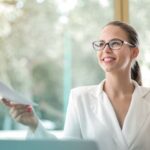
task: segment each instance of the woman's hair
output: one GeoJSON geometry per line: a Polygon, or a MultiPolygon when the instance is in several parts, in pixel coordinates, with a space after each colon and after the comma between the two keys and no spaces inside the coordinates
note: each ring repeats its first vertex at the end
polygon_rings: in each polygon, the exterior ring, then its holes
{"type": "MultiPolygon", "coordinates": [[[[129,41],[127,41],[136,47],[138,47],[139,44],[138,35],[136,31],[133,27],[126,23],[119,21],[111,21],[113,22],[109,22],[106,26],[111,25],[120,27],[126,34],[128,38],[129,41]]],[[[133,65],[131,67],[131,78],[136,81],[139,85],[143,85],[142,84],[141,74],[140,67],[137,61],[135,61],[133,65]]]]}
{"type": "Polygon", "coordinates": [[[136,81],[139,85],[142,85],[142,81],[141,74],[140,67],[137,61],[136,60],[131,68],[131,78],[136,81]]]}

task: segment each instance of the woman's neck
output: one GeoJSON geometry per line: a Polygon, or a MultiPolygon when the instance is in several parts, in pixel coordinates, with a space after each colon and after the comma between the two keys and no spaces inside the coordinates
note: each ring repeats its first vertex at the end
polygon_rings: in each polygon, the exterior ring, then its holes
{"type": "Polygon", "coordinates": [[[104,91],[108,94],[114,96],[122,96],[132,94],[134,90],[134,86],[132,81],[130,77],[126,75],[114,75],[108,74],[110,75],[106,75],[106,80],[104,86],[104,91]]]}

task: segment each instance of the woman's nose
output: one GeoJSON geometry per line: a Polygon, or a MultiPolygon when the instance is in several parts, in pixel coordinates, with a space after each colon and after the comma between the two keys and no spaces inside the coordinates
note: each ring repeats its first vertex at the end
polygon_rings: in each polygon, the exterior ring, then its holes
{"type": "Polygon", "coordinates": [[[108,44],[106,44],[103,50],[103,51],[108,52],[112,52],[112,50],[108,44]]]}

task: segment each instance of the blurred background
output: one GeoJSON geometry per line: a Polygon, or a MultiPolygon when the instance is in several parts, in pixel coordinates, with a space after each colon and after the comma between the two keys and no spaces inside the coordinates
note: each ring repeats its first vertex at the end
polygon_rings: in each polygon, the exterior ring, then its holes
{"type": "MultiPolygon", "coordinates": [[[[149,33],[150,31],[150,22],[149,18],[150,2],[149,0],[84,0],[0,0],[0,81],[8,85],[20,93],[25,97],[29,98],[39,104],[35,109],[43,124],[48,130],[62,130],[63,128],[69,93],[71,88],[84,85],[98,84],[104,78],[104,74],[97,62],[96,56],[91,44],[93,40],[97,40],[101,29],[106,23],[115,19],[128,22],[135,27],[139,34],[140,38],[140,56],[138,60],[141,66],[143,82],[143,86],[150,86],[150,45],[149,47],[150,39],[149,33]]],[[[24,130],[27,128],[15,122],[10,118],[8,109],[1,104],[0,105],[0,131],[9,131],[24,130]]]]}

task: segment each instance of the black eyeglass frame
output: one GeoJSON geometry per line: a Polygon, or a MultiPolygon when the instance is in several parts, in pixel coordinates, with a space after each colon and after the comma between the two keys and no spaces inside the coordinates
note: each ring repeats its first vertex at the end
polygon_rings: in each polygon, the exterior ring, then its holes
{"type": "Polygon", "coordinates": [[[103,50],[106,46],[107,44],[108,46],[111,50],[116,50],[120,49],[123,45],[124,44],[128,45],[133,48],[133,47],[137,47],[136,46],[124,40],[118,39],[111,39],[109,42],[105,43],[104,41],[93,41],[92,44],[93,48],[95,51],[99,51],[103,50]],[[120,48],[114,49],[111,47],[111,42],[116,41],[114,40],[119,41],[123,44],[119,47],[120,48]],[[98,42],[103,42],[104,44],[104,46],[100,49],[97,45],[97,49],[95,46],[95,43],[98,42]]]}

